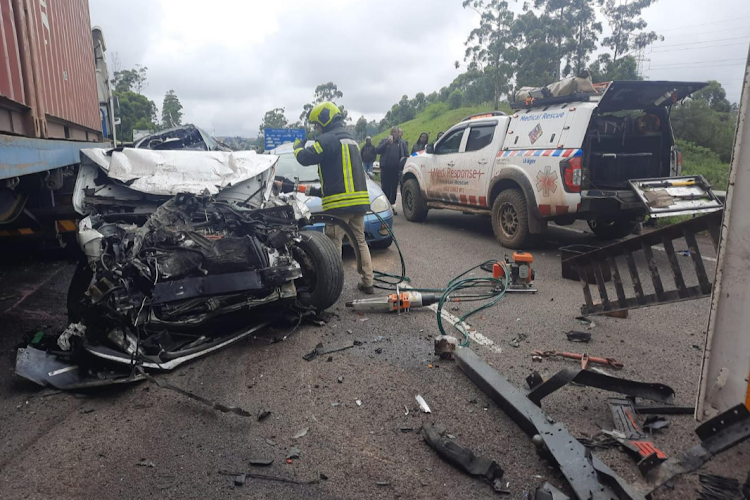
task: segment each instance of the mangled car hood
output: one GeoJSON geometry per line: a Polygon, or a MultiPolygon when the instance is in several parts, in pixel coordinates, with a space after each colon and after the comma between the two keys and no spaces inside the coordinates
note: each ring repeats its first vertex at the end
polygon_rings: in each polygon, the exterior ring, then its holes
{"type": "Polygon", "coordinates": [[[252,151],[229,152],[209,151],[157,151],[127,148],[120,150],[93,148],[81,150],[82,165],[74,195],[74,207],[80,214],[89,214],[92,201],[85,198],[112,198],[119,199],[138,197],[134,192],[148,195],[169,197],[182,193],[211,195],[238,202],[248,202],[248,206],[259,207],[270,197],[272,181],[278,157],[270,155],[259,155],[252,151]],[[103,183],[97,180],[100,169],[110,179],[116,181],[115,186],[102,189],[103,183]]]}

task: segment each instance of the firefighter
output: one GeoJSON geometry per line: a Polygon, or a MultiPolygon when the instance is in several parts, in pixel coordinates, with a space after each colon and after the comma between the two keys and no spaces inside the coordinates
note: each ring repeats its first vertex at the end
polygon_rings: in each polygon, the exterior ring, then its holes
{"type": "MultiPolygon", "coordinates": [[[[358,289],[366,294],[374,294],[372,260],[365,238],[364,216],[370,208],[369,197],[366,181],[366,175],[357,142],[345,128],[342,114],[338,107],[329,101],[318,104],[310,111],[308,119],[320,134],[311,146],[304,148],[304,143],[298,139],[294,144],[294,153],[297,160],[303,166],[317,165],[320,181],[320,189],[312,189],[308,194],[321,197],[324,211],[343,220],[350,226],[356,237],[356,242],[349,242],[358,246],[361,260],[361,279],[357,285],[358,289]]],[[[345,233],[340,227],[333,225],[326,225],[325,234],[333,240],[340,253],[345,233]]]]}

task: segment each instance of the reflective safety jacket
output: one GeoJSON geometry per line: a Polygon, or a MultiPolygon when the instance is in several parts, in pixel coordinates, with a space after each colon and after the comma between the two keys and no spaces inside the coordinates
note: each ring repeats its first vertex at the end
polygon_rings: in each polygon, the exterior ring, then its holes
{"type": "MultiPolygon", "coordinates": [[[[318,137],[314,144],[306,148],[295,149],[294,154],[300,164],[304,166],[318,165],[318,169],[320,180],[320,192],[323,210],[333,213],[365,213],[370,209],[369,196],[366,181],[366,176],[358,145],[349,132],[345,129],[341,120],[337,120],[324,129],[324,133],[318,137]]],[[[313,197],[319,193],[312,192],[313,197]]]]}

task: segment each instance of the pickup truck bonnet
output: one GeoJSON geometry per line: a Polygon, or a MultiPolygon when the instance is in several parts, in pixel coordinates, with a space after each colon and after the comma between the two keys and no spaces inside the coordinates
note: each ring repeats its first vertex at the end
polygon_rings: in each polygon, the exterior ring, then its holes
{"type": "Polygon", "coordinates": [[[701,82],[644,81],[615,81],[610,83],[599,101],[599,112],[611,112],[625,110],[642,110],[650,107],[670,104],[683,99],[707,85],[707,83],[701,82]]]}
{"type": "Polygon", "coordinates": [[[126,148],[121,151],[101,148],[81,150],[81,166],[74,193],[74,207],[81,215],[88,212],[84,201],[85,196],[106,197],[122,201],[140,193],[148,195],[170,197],[180,193],[209,194],[228,201],[241,202],[259,208],[270,198],[278,155],[259,155],[251,151],[230,152],[210,151],[160,151],[126,148]],[[105,189],[96,181],[98,170],[103,171],[115,183],[105,189]]]}

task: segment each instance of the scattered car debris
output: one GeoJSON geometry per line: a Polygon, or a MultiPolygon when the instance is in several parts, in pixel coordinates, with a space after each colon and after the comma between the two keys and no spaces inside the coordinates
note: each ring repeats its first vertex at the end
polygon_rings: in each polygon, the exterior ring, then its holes
{"type": "Polygon", "coordinates": [[[590,498],[593,491],[597,493],[596,498],[612,498],[636,500],[645,500],[645,496],[635,490],[571,435],[563,425],[555,422],[547,415],[523,392],[514,386],[468,348],[462,348],[456,355],[457,365],[477,386],[487,394],[530,436],[538,436],[546,451],[553,457],[578,498],[590,498]],[[598,474],[591,474],[593,469],[598,474]]]}
{"type": "Polygon", "coordinates": [[[426,402],[421,395],[417,395],[416,398],[421,410],[425,413],[431,413],[431,411],[429,407],[426,402]]]}
{"type": "Polygon", "coordinates": [[[289,448],[288,452],[285,458],[288,460],[291,459],[295,459],[300,457],[301,452],[300,448],[294,446],[289,448]]]}
{"type": "Polygon", "coordinates": [[[274,461],[274,459],[264,459],[254,458],[256,459],[251,459],[248,461],[250,465],[264,467],[272,465],[274,461]]]}
{"type": "Polygon", "coordinates": [[[140,461],[135,464],[138,466],[151,468],[155,468],[155,463],[152,461],[145,459],[141,459],[140,461]]]}
{"type": "Polygon", "coordinates": [[[609,398],[608,402],[613,419],[615,429],[622,433],[628,439],[638,439],[644,436],[643,432],[637,421],[634,405],[631,399],[623,398],[609,398]]]}
{"type": "Polygon", "coordinates": [[[405,405],[404,406],[405,413],[404,414],[405,416],[409,415],[409,410],[407,406],[405,405]]]}
{"type": "Polygon", "coordinates": [[[669,420],[663,417],[659,416],[649,416],[645,421],[642,426],[643,430],[647,431],[651,433],[658,431],[667,427],[672,423],[669,420]]]}
{"type": "Polygon", "coordinates": [[[665,414],[676,415],[680,414],[685,415],[692,415],[695,411],[695,407],[691,406],[656,405],[651,405],[635,404],[635,411],[640,414],[665,414]]]}
{"type": "Polygon", "coordinates": [[[382,354],[383,350],[382,348],[376,348],[375,351],[375,353],[380,354],[382,354]]]}
{"type": "Polygon", "coordinates": [[[504,473],[503,469],[493,460],[476,456],[471,450],[460,446],[452,441],[444,441],[439,431],[431,424],[428,423],[423,425],[423,439],[438,455],[442,459],[455,467],[472,476],[481,477],[492,486],[493,490],[498,493],[506,493],[507,491],[501,481],[504,473]]]}
{"type": "Polygon", "coordinates": [[[344,377],[342,376],[338,376],[337,378],[337,382],[340,384],[342,384],[344,380],[344,377]]]}
{"type": "Polygon", "coordinates": [[[358,399],[359,400],[357,400],[354,402],[358,405],[356,406],[362,406],[362,401],[358,399]]]}
{"type": "Polygon", "coordinates": [[[605,365],[615,369],[621,369],[624,365],[613,358],[602,358],[589,356],[587,353],[580,354],[576,353],[549,351],[541,351],[537,350],[532,353],[532,356],[538,356],[542,358],[559,358],[576,360],[581,362],[581,368],[586,369],[589,363],[592,363],[605,365]]]}
{"type": "Polygon", "coordinates": [[[232,413],[244,417],[252,417],[251,413],[241,408],[232,406],[228,406],[218,403],[212,401],[180,388],[152,376],[146,373],[141,366],[136,366],[136,369],[149,381],[161,388],[171,390],[178,393],[216,410],[223,413],[232,413]]]}
{"type": "Polygon", "coordinates": [[[434,351],[436,356],[438,356],[442,359],[453,359],[454,354],[458,347],[458,341],[455,337],[444,335],[440,335],[434,338],[434,351]]]}
{"type": "Polygon", "coordinates": [[[242,486],[244,485],[246,481],[247,475],[246,473],[242,473],[234,477],[234,482],[235,486],[242,486]]]}
{"type": "Polygon", "coordinates": [[[268,438],[264,440],[268,445],[272,446],[276,446],[277,443],[273,440],[268,438]]]}
{"type": "Polygon", "coordinates": [[[635,397],[671,404],[674,400],[674,390],[670,387],[663,384],[644,383],[600,374],[588,370],[567,368],[558,372],[547,380],[533,387],[527,398],[539,406],[544,397],[572,382],[583,385],[635,397]]]}
{"type": "Polygon", "coordinates": [[[529,500],[570,500],[570,498],[557,488],[551,484],[546,481],[542,486],[537,488],[534,493],[529,495],[529,500]]]}
{"type": "Polygon", "coordinates": [[[741,490],[739,481],[737,479],[715,475],[704,473],[699,473],[698,476],[702,491],[701,490],[698,500],[740,500],[744,497],[741,490]]]}
{"type": "Polygon", "coordinates": [[[257,421],[262,421],[271,415],[272,411],[265,409],[260,409],[257,415],[257,421]]]}
{"type": "Polygon", "coordinates": [[[583,343],[587,343],[591,341],[592,337],[591,333],[571,330],[566,333],[568,341],[575,342],[583,343]]]}
{"type": "Polygon", "coordinates": [[[351,348],[355,346],[355,341],[349,341],[342,344],[335,345],[327,347],[324,347],[322,343],[318,344],[315,349],[314,349],[302,357],[307,361],[310,361],[318,356],[320,356],[337,352],[351,348]]]}
{"type": "Polygon", "coordinates": [[[235,478],[242,476],[248,478],[280,482],[298,485],[310,485],[319,483],[319,478],[307,481],[300,481],[288,478],[255,473],[245,472],[244,473],[221,470],[218,473],[222,475],[231,476],[235,478]]]}
{"type": "Polygon", "coordinates": [[[391,482],[387,481],[376,481],[376,486],[382,487],[391,485],[391,482]]]}
{"type": "Polygon", "coordinates": [[[309,429],[307,426],[296,433],[291,437],[294,439],[298,439],[303,437],[306,436],[309,430],[309,429]]]}
{"type": "MultiPolygon", "coordinates": [[[[83,338],[85,334],[86,330],[86,326],[80,323],[71,323],[60,335],[57,340],[57,345],[64,351],[70,351],[72,346],[71,338],[75,336],[76,337],[83,338]]],[[[31,344],[35,343],[33,338],[31,344]]]]}

